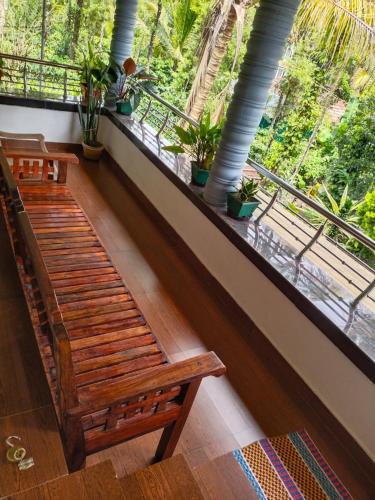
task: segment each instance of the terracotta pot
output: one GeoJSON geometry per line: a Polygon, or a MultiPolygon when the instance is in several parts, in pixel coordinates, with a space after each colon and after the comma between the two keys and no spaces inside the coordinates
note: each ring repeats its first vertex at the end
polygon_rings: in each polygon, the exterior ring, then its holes
{"type": "Polygon", "coordinates": [[[85,158],[89,160],[98,161],[101,156],[104,149],[104,146],[100,144],[98,146],[94,146],[88,145],[83,142],[82,141],[83,153],[85,158]]]}

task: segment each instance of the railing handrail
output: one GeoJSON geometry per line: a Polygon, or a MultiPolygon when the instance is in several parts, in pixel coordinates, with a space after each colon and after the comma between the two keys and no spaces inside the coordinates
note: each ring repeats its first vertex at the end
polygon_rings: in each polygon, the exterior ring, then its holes
{"type": "Polygon", "coordinates": [[[0,58],[14,60],[26,63],[37,64],[47,66],[57,67],[68,70],[81,71],[81,69],[79,66],[71,65],[49,61],[21,56],[3,53],[0,52],[0,58]]]}
{"type": "Polygon", "coordinates": [[[249,158],[247,163],[255,169],[259,173],[287,191],[294,196],[299,199],[304,203],[312,208],[321,215],[341,229],[350,234],[370,249],[375,251],[375,241],[368,237],[353,226],[347,223],[320,205],[284,180],[253,160],[249,158]]]}
{"type": "MultiPolygon", "coordinates": [[[[347,223],[323,207],[281,178],[250,158],[246,162],[259,173],[300,200],[305,204],[309,206],[318,213],[341,229],[355,238],[360,242],[373,251],[375,251],[375,241],[353,226],[347,223]]],[[[8,59],[48,66],[58,67],[68,70],[80,71],[82,69],[78,66],[65,64],[25,57],[2,53],[0,53],[0,58],[8,59]]],[[[157,94],[146,88],[144,90],[149,96],[157,101],[168,109],[174,114],[194,126],[198,126],[198,122],[157,94]]]]}
{"type": "Polygon", "coordinates": [[[160,96],[154,92],[146,88],[142,89],[151,97],[153,98],[169,109],[171,111],[178,116],[188,122],[194,126],[198,126],[198,122],[173,105],[160,96]]]}

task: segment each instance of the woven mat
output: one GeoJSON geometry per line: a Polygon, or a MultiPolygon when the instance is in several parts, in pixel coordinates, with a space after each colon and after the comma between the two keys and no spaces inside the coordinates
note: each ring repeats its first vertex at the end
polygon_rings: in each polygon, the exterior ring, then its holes
{"type": "Polygon", "coordinates": [[[305,430],[273,438],[263,439],[241,449],[235,450],[233,453],[260,499],[277,500],[291,499],[295,500],[352,499],[350,494],[321,454],[321,453],[305,430]]]}

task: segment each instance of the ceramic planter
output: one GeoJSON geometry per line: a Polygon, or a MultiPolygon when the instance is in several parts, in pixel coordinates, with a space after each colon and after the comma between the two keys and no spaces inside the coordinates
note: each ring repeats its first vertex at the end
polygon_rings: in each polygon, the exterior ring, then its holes
{"type": "Polygon", "coordinates": [[[260,201],[255,198],[249,201],[245,202],[241,201],[237,193],[228,193],[227,198],[227,214],[231,217],[235,219],[249,219],[252,215],[255,210],[259,205],[260,201]]]}
{"type": "Polygon", "coordinates": [[[134,110],[129,100],[125,100],[127,101],[121,101],[116,103],[116,109],[117,113],[122,114],[127,116],[131,116],[131,115],[134,110]]]}
{"type": "Polygon", "coordinates": [[[89,160],[98,160],[101,156],[104,149],[103,145],[99,144],[95,146],[88,145],[83,142],[82,141],[83,153],[84,157],[89,160]]]}
{"type": "Polygon", "coordinates": [[[209,170],[199,168],[195,162],[191,162],[191,169],[192,183],[198,186],[205,186],[209,175],[209,170]]]}

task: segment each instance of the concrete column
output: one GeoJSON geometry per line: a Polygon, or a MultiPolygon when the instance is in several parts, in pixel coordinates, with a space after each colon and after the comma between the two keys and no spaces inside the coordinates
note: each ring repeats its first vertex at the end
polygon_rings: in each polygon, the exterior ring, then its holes
{"type": "MultiPolygon", "coordinates": [[[[117,64],[122,65],[125,59],[131,56],[135,28],[137,17],[138,0],[117,0],[114,18],[114,23],[110,51],[111,56],[117,64]]],[[[108,107],[113,107],[116,101],[117,85],[113,84],[107,93],[105,101],[108,107]]]]}
{"type": "Polygon", "coordinates": [[[134,32],[137,16],[138,0],[116,0],[116,6],[111,44],[111,55],[118,64],[122,64],[124,60],[131,55],[132,47],[134,36],[134,32]]]}
{"type": "Polygon", "coordinates": [[[283,55],[285,44],[291,31],[295,16],[301,0],[261,0],[255,16],[253,27],[247,46],[247,50],[227,113],[222,136],[204,194],[205,201],[213,205],[220,206],[226,204],[226,194],[239,180],[249,153],[249,149],[264,111],[269,91],[277,71],[279,62],[283,55]]]}

